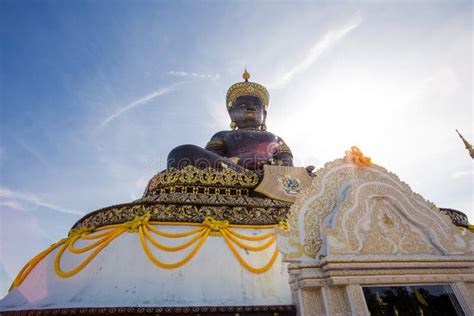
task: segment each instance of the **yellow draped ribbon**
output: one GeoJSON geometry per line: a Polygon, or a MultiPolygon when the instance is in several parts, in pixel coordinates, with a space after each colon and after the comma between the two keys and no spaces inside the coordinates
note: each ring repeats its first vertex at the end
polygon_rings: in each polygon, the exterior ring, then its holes
{"type": "Polygon", "coordinates": [[[157,266],[164,269],[173,269],[181,267],[194,257],[209,236],[222,236],[236,258],[248,271],[255,273],[262,273],[269,270],[277,258],[279,253],[276,247],[270,260],[261,267],[254,267],[247,263],[241,255],[236,246],[245,250],[256,252],[265,250],[275,244],[276,239],[273,231],[256,236],[243,235],[233,229],[272,229],[278,226],[282,229],[288,229],[286,222],[281,222],[277,225],[241,225],[229,224],[227,220],[219,221],[209,216],[201,223],[167,222],[150,221],[151,214],[147,213],[126,223],[103,226],[98,228],[87,227],[71,230],[68,237],[57,242],[31,259],[20,271],[10,287],[10,291],[15,287],[20,286],[35,266],[56,249],[60,248],[54,259],[54,268],[57,275],[63,278],[68,278],[78,273],[102,251],[110,243],[125,232],[138,233],[141,245],[147,257],[157,266]],[[148,243],[161,250],[168,252],[176,252],[195,246],[183,259],[173,263],[166,263],[157,259],[149,247],[148,243]],[[80,254],[91,252],[80,264],[68,271],[63,271],[61,267],[61,257],[67,251],[72,254],[80,254]],[[174,239],[193,236],[189,240],[177,246],[169,246],[162,244],[155,239],[152,234],[170,239],[174,239]],[[172,233],[162,231],[153,226],[190,226],[195,228],[186,232],[172,233]],[[75,247],[76,242],[81,239],[91,241],[89,245],[79,248],[75,247]],[[241,240],[264,243],[256,246],[247,244],[241,240]]]}

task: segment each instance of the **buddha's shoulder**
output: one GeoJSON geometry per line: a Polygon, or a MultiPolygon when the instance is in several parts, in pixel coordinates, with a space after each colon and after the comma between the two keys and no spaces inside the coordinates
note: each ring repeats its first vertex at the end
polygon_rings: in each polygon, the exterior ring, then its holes
{"type": "Polygon", "coordinates": [[[211,140],[212,139],[219,139],[223,140],[225,137],[229,135],[229,133],[231,133],[234,131],[220,131],[216,133],[212,136],[211,140]]]}
{"type": "Polygon", "coordinates": [[[214,134],[212,137],[213,140],[220,139],[218,140],[223,140],[230,137],[236,136],[240,136],[244,137],[248,136],[252,138],[256,138],[254,137],[260,138],[271,139],[280,140],[281,138],[268,131],[257,131],[235,130],[227,130],[225,131],[220,131],[214,134]]]}

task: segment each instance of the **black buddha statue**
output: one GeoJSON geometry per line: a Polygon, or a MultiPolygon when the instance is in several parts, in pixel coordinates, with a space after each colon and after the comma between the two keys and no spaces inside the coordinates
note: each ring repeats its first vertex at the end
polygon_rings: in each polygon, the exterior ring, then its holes
{"type": "Polygon", "coordinates": [[[234,84],[228,90],[226,99],[228,111],[231,118],[231,130],[218,132],[213,136],[204,149],[194,145],[184,145],[174,148],[168,155],[168,168],[172,167],[181,169],[188,165],[192,165],[200,169],[211,167],[215,169],[231,168],[237,171],[249,170],[263,176],[263,168],[265,164],[289,166],[293,165],[293,157],[289,148],[281,138],[267,131],[265,123],[269,101],[269,94],[265,87],[257,83],[247,81],[251,77],[246,70],[243,76],[245,81],[234,84]]]}

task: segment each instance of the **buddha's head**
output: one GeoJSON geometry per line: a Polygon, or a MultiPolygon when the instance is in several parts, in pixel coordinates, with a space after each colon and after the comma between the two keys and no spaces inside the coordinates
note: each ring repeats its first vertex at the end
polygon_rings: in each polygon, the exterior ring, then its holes
{"type": "Polygon", "coordinates": [[[243,76],[245,81],[234,84],[229,89],[227,93],[227,108],[232,121],[231,126],[233,129],[238,128],[244,129],[248,128],[261,130],[265,130],[265,122],[269,97],[267,89],[263,86],[254,82],[248,82],[250,75],[246,70],[243,76]]]}
{"type": "Polygon", "coordinates": [[[265,114],[265,110],[261,100],[257,97],[252,95],[243,95],[238,97],[233,103],[231,108],[229,110],[229,114],[231,118],[232,122],[234,122],[237,128],[254,128],[259,129],[264,123],[265,114]]]}

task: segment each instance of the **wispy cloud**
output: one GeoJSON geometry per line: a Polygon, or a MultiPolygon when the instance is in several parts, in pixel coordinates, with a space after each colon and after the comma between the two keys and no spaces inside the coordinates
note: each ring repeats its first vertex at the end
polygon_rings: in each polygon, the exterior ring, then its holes
{"type": "Polygon", "coordinates": [[[473,176],[474,174],[474,170],[468,170],[464,171],[459,171],[455,172],[450,176],[454,179],[455,179],[467,176],[473,176]]]}
{"type": "Polygon", "coordinates": [[[48,209],[67,214],[84,215],[84,212],[62,207],[52,203],[47,202],[41,199],[33,194],[18,192],[16,192],[4,187],[0,187],[0,205],[8,206],[15,209],[20,210],[25,210],[29,208],[23,206],[18,202],[24,202],[38,206],[48,208],[48,209]]]}
{"type": "Polygon", "coordinates": [[[27,143],[20,139],[15,139],[18,144],[27,152],[33,156],[35,158],[44,166],[48,168],[52,168],[51,164],[45,159],[43,155],[38,152],[34,147],[27,144],[27,143]]]}
{"type": "Polygon", "coordinates": [[[293,80],[293,78],[309,69],[323,54],[334,46],[343,38],[348,34],[359,26],[362,22],[362,18],[360,14],[358,14],[352,18],[351,21],[339,28],[330,30],[322,38],[313,45],[301,62],[295,65],[281,76],[281,79],[271,86],[273,88],[281,88],[285,86],[293,80]]]}
{"type": "Polygon", "coordinates": [[[219,79],[220,75],[218,73],[214,74],[203,74],[192,72],[178,71],[172,70],[168,72],[168,74],[173,76],[187,78],[192,78],[211,79],[215,80],[219,79]]]}
{"type": "Polygon", "coordinates": [[[99,127],[104,127],[117,117],[132,109],[145,104],[154,99],[158,97],[169,93],[175,90],[178,84],[170,86],[161,88],[136,100],[133,101],[117,110],[117,111],[106,118],[100,123],[99,127]]]}
{"type": "Polygon", "coordinates": [[[25,211],[25,210],[24,206],[19,203],[17,202],[19,201],[11,200],[4,201],[0,200],[0,206],[5,206],[12,209],[21,211],[25,211]]]}

